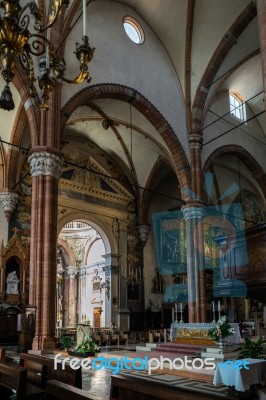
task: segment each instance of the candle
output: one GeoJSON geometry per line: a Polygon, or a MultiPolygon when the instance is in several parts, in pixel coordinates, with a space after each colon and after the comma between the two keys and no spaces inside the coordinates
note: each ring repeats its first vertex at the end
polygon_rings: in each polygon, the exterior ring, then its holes
{"type": "Polygon", "coordinates": [[[180,303],[180,312],[182,312],[182,303],[180,303]]]}
{"type": "Polygon", "coordinates": [[[86,36],[86,0],[83,0],[83,36],[86,36]]]}
{"type": "Polygon", "coordinates": [[[212,303],[212,311],[215,311],[215,304],[213,300],[212,303]]]}
{"type": "Polygon", "coordinates": [[[175,303],[175,312],[177,312],[177,303],[175,303]]]}
{"type": "Polygon", "coordinates": [[[220,311],[220,300],[218,300],[218,311],[220,311]]]}
{"type": "MultiPolygon", "coordinates": [[[[49,69],[50,62],[49,57],[49,45],[47,42],[46,49],[46,69],[49,69]]],[[[47,40],[50,41],[50,29],[48,29],[47,32],[47,40]]]]}

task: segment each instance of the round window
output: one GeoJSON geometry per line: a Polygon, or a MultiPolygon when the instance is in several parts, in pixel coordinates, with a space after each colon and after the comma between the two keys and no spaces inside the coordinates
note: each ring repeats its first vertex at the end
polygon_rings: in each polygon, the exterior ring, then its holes
{"type": "Polygon", "coordinates": [[[134,18],[126,16],[123,20],[123,26],[126,34],[129,38],[132,41],[136,44],[142,44],[144,41],[144,34],[143,30],[140,25],[134,18]]]}

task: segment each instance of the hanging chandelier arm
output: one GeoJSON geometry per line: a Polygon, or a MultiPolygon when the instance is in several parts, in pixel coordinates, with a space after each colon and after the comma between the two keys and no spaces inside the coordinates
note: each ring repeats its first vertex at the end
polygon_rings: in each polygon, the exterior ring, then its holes
{"type": "Polygon", "coordinates": [[[90,80],[89,74],[88,70],[86,71],[81,71],[74,79],[70,80],[62,76],[59,78],[66,82],[72,84],[79,84],[83,82],[83,81],[87,79],[89,82],[90,80]]]}
{"type": "MultiPolygon", "coordinates": [[[[37,24],[33,27],[38,31],[41,32],[43,32],[52,27],[55,22],[56,22],[59,15],[61,11],[61,7],[64,6],[68,7],[67,6],[69,5],[69,1],[67,0],[53,0],[53,2],[51,6],[51,10],[49,14],[48,24],[44,26],[39,23],[35,23],[37,24]]],[[[33,14],[34,16],[36,15],[34,14],[33,14]]]]}

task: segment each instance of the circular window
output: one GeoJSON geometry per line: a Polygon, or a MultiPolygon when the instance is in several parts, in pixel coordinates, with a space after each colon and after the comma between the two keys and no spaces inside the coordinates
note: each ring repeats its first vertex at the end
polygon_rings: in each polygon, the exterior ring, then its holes
{"type": "Polygon", "coordinates": [[[132,41],[136,44],[142,44],[144,41],[144,34],[143,30],[140,25],[134,18],[126,16],[123,20],[123,26],[126,34],[129,38],[132,41]]]}

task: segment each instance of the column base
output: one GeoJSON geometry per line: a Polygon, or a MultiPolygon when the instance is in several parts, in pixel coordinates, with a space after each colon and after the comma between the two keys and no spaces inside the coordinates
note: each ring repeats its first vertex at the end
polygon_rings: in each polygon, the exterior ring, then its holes
{"type": "Polygon", "coordinates": [[[51,351],[53,352],[56,348],[56,344],[57,342],[55,337],[49,337],[41,335],[37,336],[36,335],[33,339],[32,346],[32,351],[36,352],[37,351],[43,351],[47,352],[51,351]]]}

